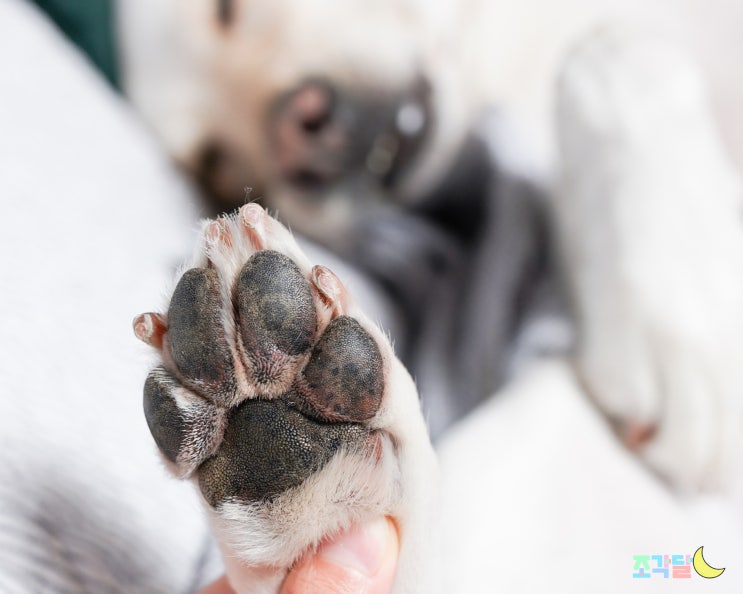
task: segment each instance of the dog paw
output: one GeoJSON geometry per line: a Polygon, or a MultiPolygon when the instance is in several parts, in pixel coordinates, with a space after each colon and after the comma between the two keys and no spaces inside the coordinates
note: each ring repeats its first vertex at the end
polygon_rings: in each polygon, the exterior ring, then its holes
{"type": "Polygon", "coordinates": [[[707,103],[703,82],[693,65],[673,47],[630,31],[609,28],[598,32],[578,46],[567,61],[559,83],[558,126],[562,164],[562,186],[554,209],[578,326],[577,368],[587,390],[616,426],[623,439],[667,479],[683,489],[718,487],[729,483],[743,434],[743,241],[741,184],[728,162],[707,103]]]}
{"type": "Polygon", "coordinates": [[[401,570],[396,583],[399,591],[420,591],[406,582],[406,571],[413,572],[421,557],[424,520],[435,465],[413,382],[396,358],[386,337],[355,305],[343,284],[330,269],[310,264],[288,231],[255,204],[245,205],[233,216],[205,222],[194,259],[179,276],[165,313],[142,313],[134,322],[135,335],[157,349],[161,363],[146,377],[143,408],[152,435],[169,468],[179,477],[193,479],[205,501],[233,586],[241,593],[277,588],[291,564],[323,539],[358,522],[384,515],[394,518],[401,537],[401,570]]]}

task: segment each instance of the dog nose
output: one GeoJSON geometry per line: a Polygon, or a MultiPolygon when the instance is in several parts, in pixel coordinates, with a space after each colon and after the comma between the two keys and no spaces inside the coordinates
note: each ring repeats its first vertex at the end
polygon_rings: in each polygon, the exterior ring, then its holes
{"type": "Polygon", "coordinates": [[[423,91],[418,84],[413,91],[394,95],[387,93],[343,92],[324,80],[307,80],[279,99],[276,103],[269,122],[271,147],[280,178],[303,190],[322,190],[345,177],[361,173],[372,176],[388,186],[412,158],[427,132],[429,121],[427,85],[423,91]]]}
{"type": "Polygon", "coordinates": [[[344,154],[348,143],[348,127],[351,122],[344,122],[344,114],[339,112],[334,91],[330,85],[319,81],[308,81],[279,100],[270,123],[271,143],[279,173],[285,179],[295,185],[310,188],[323,186],[340,176],[345,164],[344,154]]]}

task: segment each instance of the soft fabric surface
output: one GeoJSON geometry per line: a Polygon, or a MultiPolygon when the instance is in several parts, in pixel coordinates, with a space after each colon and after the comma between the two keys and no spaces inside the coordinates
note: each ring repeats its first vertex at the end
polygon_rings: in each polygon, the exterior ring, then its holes
{"type": "Polygon", "coordinates": [[[170,479],[158,458],[142,414],[141,391],[149,360],[130,329],[134,314],[161,305],[161,290],[188,246],[196,219],[191,194],[125,105],[43,17],[25,3],[7,1],[0,3],[0,194],[3,207],[1,309],[0,412],[0,591],[11,593],[50,592],[188,593],[212,574],[210,539],[192,488],[170,479]]]}

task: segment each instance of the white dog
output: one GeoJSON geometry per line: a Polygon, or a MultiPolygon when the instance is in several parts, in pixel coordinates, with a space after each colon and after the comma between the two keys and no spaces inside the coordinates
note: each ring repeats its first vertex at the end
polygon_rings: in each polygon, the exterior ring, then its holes
{"type": "MultiPolygon", "coordinates": [[[[233,584],[245,593],[263,585],[250,581],[257,566],[275,567],[264,586],[275,587],[296,555],[350,521],[380,512],[394,516],[401,530],[402,554],[397,592],[433,591],[423,580],[432,561],[423,552],[434,470],[414,387],[381,332],[355,307],[332,272],[311,266],[285,230],[256,207],[248,205],[234,217],[206,225],[191,269],[180,274],[167,312],[138,317],[134,330],[161,353],[164,367],[149,376],[144,404],[152,435],[178,475],[195,477],[209,505],[233,584]],[[310,459],[292,465],[297,453],[289,439],[274,462],[288,461],[288,476],[225,483],[224,475],[239,476],[236,465],[253,454],[241,450],[240,431],[262,432],[257,417],[277,424],[283,437],[306,425],[310,459]],[[362,385],[373,385],[371,400],[359,397],[362,409],[326,396],[332,373],[348,340],[365,345],[352,365],[372,370],[362,385]],[[267,325],[268,312],[251,304],[266,297],[261,277],[281,279],[269,302],[286,305],[280,321],[292,321],[291,339],[267,325]],[[307,334],[301,348],[293,348],[296,327],[307,334]],[[257,256],[269,259],[268,269],[256,274],[257,256]],[[304,298],[301,316],[292,310],[304,298]]],[[[669,51],[608,32],[590,41],[568,61],[559,89],[561,185],[551,206],[577,323],[576,363],[560,363],[605,413],[617,421],[619,432],[671,483],[691,490],[724,484],[740,437],[740,280],[739,185],[715,132],[698,78],[669,51]]],[[[388,212],[379,199],[391,196],[402,215],[443,181],[464,149],[490,92],[475,85],[485,68],[461,69],[445,25],[477,21],[495,29],[509,20],[480,21],[464,8],[372,3],[360,29],[322,36],[331,22],[355,22],[360,7],[328,6],[328,13],[280,3],[262,6],[220,2],[161,7],[159,16],[143,3],[122,3],[122,33],[128,92],[178,160],[199,170],[204,182],[225,201],[238,199],[247,184],[262,189],[273,208],[296,229],[318,239],[332,229],[328,244],[348,256],[348,243],[369,213],[388,212]],[[362,200],[350,209],[349,186],[355,180],[364,180],[354,191],[362,200]]],[[[534,237],[541,224],[527,192],[514,192],[501,210],[528,221],[516,238],[534,237]]],[[[486,285],[468,294],[480,306],[454,322],[475,325],[489,296],[486,285]]],[[[517,40],[504,33],[484,56],[504,59],[517,40]]],[[[508,100],[510,79],[494,71],[491,83],[508,100]]],[[[489,251],[470,278],[489,280],[489,251]]],[[[461,468],[478,446],[470,441],[458,457],[461,468]]],[[[558,55],[566,34],[545,47],[550,57],[558,55]]],[[[547,18],[547,31],[573,31],[579,23],[560,28],[547,18]]],[[[478,247],[491,249],[493,224],[478,247]]],[[[516,383],[515,391],[534,392],[534,383],[516,383]]],[[[519,288],[522,275],[500,285],[519,288]]],[[[463,55],[483,45],[463,43],[463,55]]],[[[438,234],[427,245],[442,246],[438,234]]]]}
{"type": "Polygon", "coordinates": [[[716,407],[692,402],[700,393],[737,391],[739,383],[729,361],[737,361],[736,241],[734,172],[703,146],[717,142],[713,123],[707,123],[704,138],[688,140],[696,149],[674,163],[667,148],[650,149],[652,139],[677,145],[652,111],[634,127],[649,131],[632,143],[677,165],[652,165],[644,155],[627,157],[644,165],[610,165],[637,172],[629,190],[639,207],[605,190],[605,204],[622,203],[622,210],[589,206],[599,199],[577,185],[578,172],[605,170],[603,152],[578,153],[573,138],[584,111],[607,120],[646,110],[645,102],[691,102],[674,127],[692,134],[691,114],[709,111],[704,89],[709,84],[736,154],[740,154],[741,119],[724,107],[743,94],[743,84],[719,65],[737,42],[722,25],[739,15],[733,8],[686,3],[647,7],[640,3],[532,2],[518,4],[388,1],[363,4],[328,3],[310,8],[290,1],[259,3],[226,0],[183,5],[162,1],[154,15],[150,4],[134,2],[120,6],[125,90],[175,157],[196,173],[223,202],[240,205],[245,185],[253,187],[292,229],[327,245],[397,291],[414,326],[414,356],[407,356],[433,414],[435,433],[495,389],[507,378],[512,349],[534,318],[555,320],[544,314],[544,259],[549,250],[541,198],[515,182],[527,175],[512,164],[513,149],[499,142],[480,115],[485,106],[496,103],[525,122],[520,134],[533,137],[531,163],[541,163],[544,152],[558,154],[568,177],[553,205],[577,315],[579,370],[587,389],[605,411],[622,425],[621,432],[633,448],[656,436],[647,454],[674,482],[700,486],[715,447],[701,419],[716,407]],[[548,118],[554,103],[553,81],[569,48],[593,23],[607,18],[632,20],[682,42],[706,67],[708,83],[692,81],[672,59],[650,58],[655,66],[628,65],[663,89],[654,101],[651,86],[639,82],[636,94],[611,88],[585,100],[560,97],[562,141],[554,146],[548,118]],[[678,477],[668,456],[690,460],[674,453],[682,441],[699,457],[693,477],[678,477]],[[676,231],[656,224],[668,207],[654,207],[647,196],[673,195],[676,231]],[[698,378],[709,374],[719,379],[684,381],[685,390],[662,378],[679,366],[698,378]],[[699,237],[701,220],[694,207],[711,220],[707,227],[718,229],[716,240],[683,242],[683,236],[699,237]],[[494,156],[478,159],[468,147],[473,134],[490,141],[494,156]],[[698,284],[702,272],[670,274],[672,262],[688,271],[695,261],[718,279],[698,284]],[[698,196],[702,190],[732,196],[721,211],[698,196]],[[675,167],[701,172],[688,184],[675,169],[657,182],[652,177],[675,167]],[[690,372],[706,358],[727,370],[690,372]],[[421,272],[434,257],[444,261],[443,272],[421,272]],[[670,259],[669,245],[680,255],[684,244],[695,251],[680,260],[670,259]],[[592,105],[620,102],[615,112],[592,105]],[[681,424],[673,430],[660,421],[671,418],[681,424]],[[451,183],[464,171],[470,184],[451,183]],[[686,412],[673,412],[676,401],[685,402],[686,412]],[[420,286],[440,297],[421,297],[420,286]],[[476,234],[479,239],[461,242],[461,235],[476,234]],[[672,183],[685,187],[686,201],[672,183]],[[653,231],[643,234],[645,216],[653,231]]]}
{"type": "MultiPolygon", "coordinates": [[[[211,190],[227,202],[247,185],[260,187],[268,202],[292,227],[354,259],[351,242],[384,196],[409,211],[449,175],[488,100],[495,97],[544,127],[539,115],[550,101],[547,66],[554,70],[570,36],[586,23],[582,18],[557,26],[548,15],[556,8],[539,5],[546,27],[505,14],[500,21],[482,5],[424,7],[415,3],[373,3],[360,21],[349,15],[360,7],[343,4],[305,11],[288,2],[263,6],[224,2],[175,11],[172,44],[157,56],[162,66],[151,65],[152,50],[128,43],[128,91],[174,155],[199,173],[211,190]],[[496,38],[454,41],[451,28],[436,26],[436,10],[449,10],[462,36],[481,34],[496,38]],[[537,65],[527,65],[531,56],[502,28],[504,21],[527,40],[539,38],[537,65]],[[334,35],[320,34],[330,23],[359,23],[334,35]],[[473,50],[478,47],[477,69],[457,69],[473,50]],[[516,82],[500,69],[507,56],[508,72],[524,70],[527,81],[516,82]],[[538,89],[539,102],[523,100],[528,92],[538,89]]],[[[704,88],[693,68],[671,50],[608,29],[585,44],[567,64],[558,93],[560,189],[550,204],[577,325],[575,371],[587,392],[616,425],[620,437],[671,483],[686,490],[719,487],[730,481],[741,436],[743,331],[742,236],[739,228],[740,186],[717,138],[704,88]]],[[[520,243],[535,246],[540,228],[520,210],[501,206],[511,200],[525,208],[529,194],[501,178],[485,196],[489,203],[483,241],[465,259],[485,259],[490,266],[476,266],[465,279],[454,274],[454,299],[463,302],[471,315],[456,318],[444,341],[454,341],[463,328],[465,340],[455,343],[466,365],[466,381],[451,371],[435,378],[451,393],[466,390],[466,382],[497,362],[500,349],[486,348],[499,327],[490,310],[515,312],[499,301],[517,301],[523,275],[497,285],[508,264],[521,267],[534,260],[517,256],[520,243]],[[508,197],[492,207],[505,186],[508,197]]],[[[249,545],[242,557],[255,563],[281,562],[283,567],[317,538],[339,524],[334,516],[326,528],[269,559],[256,559],[249,545]]],[[[142,14],[132,5],[127,31],[138,38],[142,14]]],[[[218,447],[211,436],[210,445],[182,472],[187,474],[218,447]]],[[[409,386],[391,387],[389,398],[409,398],[409,386]]],[[[399,591],[416,590],[402,569],[399,591]]],[[[433,317],[436,323],[452,313],[438,309],[433,317]]],[[[235,247],[240,266],[250,255],[235,247]]],[[[403,530],[403,542],[421,540],[403,530]]],[[[432,395],[423,376],[423,399],[432,395]]],[[[419,473],[410,482],[425,481],[428,473],[419,473]]],[[[403,491],[413,489],[402,472],[403,491]]],[[[373,496],[364,504],[378,509],[373,496]]]]}

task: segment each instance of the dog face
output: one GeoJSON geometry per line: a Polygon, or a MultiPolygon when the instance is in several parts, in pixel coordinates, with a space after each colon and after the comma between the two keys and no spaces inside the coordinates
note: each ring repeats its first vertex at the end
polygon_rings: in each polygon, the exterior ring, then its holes
{"type": "Polygon", "coordinates": [[[122,3],[120,19],[126,91],[175,159],[193,173],[224,208],[244,202],[246,187],[253,188],[252,197],[272,196],[270,204],[288,223],[313,237],[320,234],[314,223],[322,221],[322,232],[343,226],[366,203],[375,203],[381,195],[404,199],[430,184],[457,140],[452,96],[440,60],[435,59],[437,40],[423,5],[416,0],[370,0],[307,2],[299,0],[205,0],[187,3],[160,0],[156,9],[142,1],[122,3]]]}

